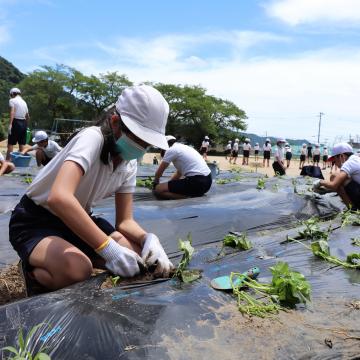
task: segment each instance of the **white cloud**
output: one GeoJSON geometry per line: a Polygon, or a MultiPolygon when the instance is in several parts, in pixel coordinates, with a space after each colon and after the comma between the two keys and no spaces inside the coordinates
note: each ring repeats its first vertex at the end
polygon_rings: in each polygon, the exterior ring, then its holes
{"type": "Polygon", "coordinates": [[[277,18],[293,26],[305,23],[329,22],[356,23],[360,23],[360,0],[276,0],[268,4],[264,5],[269,15],[277,18]]]}

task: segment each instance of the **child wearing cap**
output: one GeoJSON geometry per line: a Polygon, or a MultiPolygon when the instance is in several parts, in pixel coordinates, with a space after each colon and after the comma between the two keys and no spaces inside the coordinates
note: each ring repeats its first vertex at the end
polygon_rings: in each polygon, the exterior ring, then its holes
{"type": "Polygon", "coordinates": [[[260,146],[259,148],[259,143],[256,143],[254,146],[254,158],[256,162],[257,162],[259,158],[258,153],[259,155],[259,150],[260,146]]]}
{"type": "Polygon", "coordinates": [[[226,145],[224,153],[226,161],[228,159],[228,155],[231,155],[232,145],[232,144],[231,140],[229,140],[227,145],[226,145]]]}
{"type": "Polygon", "coordinates": [[[162,149],[167,149],[168,145],[164,134],[169,110],[169,106],[161,94],[151,86],[141,85],[124,89],[113,109],[107,112],[97,125],[86,128],[77,133],[49,164],[40,171],[12,213],[9,226],[9,239],[22,261],[24,274],[28,285],[38,284],[48,289],[58,289],[90,278],[95,262],[97,267],[104,266],[114,274],[124,277],[131,277],[140,273],[141,267],[156,265],[155,275],[167,277],[172,266],[156,234],[146,232],[133,218],[133,194],[136,184],[137,160],[142,157],[150,145],[156,146],[162,149]],[[115,228],[103,218],[92,215],[92,207],[100,200],[114,195],[115,204],[115,228]]]}
{"type": "Polygon", "coordinates": [[[203,141],[202,142],[200,149],[200,154],[203,156],[204,160],[207,160],[207,154],[209,147],[210,143],[209,142],[209,137],[207,136],[205,136],[203,141]]]}
{"type": "Polygon", "coordinates": [[[238,157],[239,145],[239,139],[236,138],[234,142],[231,154],[229,161],[230,165],[231,163],[232,159],[235,166],[238,157]]]}
{"type": "Polygon", "coordinates": [[[292,150],[289,144],[287,142],[285,145],[285,156],[287,164],[287,168],[289,168],[292,157],[292,150]]]}
{"type": "Polygon", "coordinates": [[[267,138],[264,144],[263,145],[263,165],[265,168],[265,162],[267,165],[268,168],[269,166],[269,164],[271,155],[272,147],[270,141],[271,140],[267,138]]]}
{"type": "Polygon", "coordinates": [[[54,158],[57,153],[61,151],[62,148],[59,146],[57,142],[48,139],[48,134],[44,131],[40,130],[35,133],[35,137],[31,141],[36,144],[22,151],[22,154],[25,154],[31,151],[35,150],[36,160],[38,168],[42,165],[44,166],[48,164],[50,160],[54,158]]]}
{"type": "Polygon", "coordinates": [[[275,173],[275,176],[281,176],[286,174],[284,163],[284,152],[283,145],[287,142],[283,139],[281,138],[277,140],[277,146],[276,150],[274,154],[274,161],[272,165],[273,168],[275,173]]]}
{"type": "Polygon", "coordinates": [[[2,153],[0,151],[0,176],[10,173],[15,169],[15,165],[11,162],[6,160],[5,159],[2,153]]]}
{"type": "Polygon", "coordinates": [[[304,143],[302,146],[300,153],[300,158],[299,169],[302,169],[305,164],[306,157],[307,151],[307,145],[304,143]]]}
{"type": "Polygon", "coordinates": [[[243,146],[243,158],[242,165],[248,165],[250,153],[251,148],[250,139],[246,137],[243,146]]]}
{"type": "Polygon", "coordinates": [[[314,166],[319,166],[320,158],[320,146],[319,144],[315,144],[315,147],[313,155],[313,162],[314,166]]]}
{"type": "Polygon", "coordinates": [[[160,198],[165,199],[182,199],[188,197],[197,197],[202,196],[209,191],[212,183],[211,172],[205,161],[198,152],[191,147],[177,142],[175,137],[170,135],[167,136],[169,148],[165,153],[161,162],[155,174],[154,185],[154,194],[160,198]],[[159,180],[171,162],[177,170],[171,177],[170,181],[159,184],[159,180]]]}
{"type": "Polygon", "coordinates": [[[360,210],[360,157],[354,155],[352,147],[346,143],[337,143],[332,150],[332,155],[329,159],[329,161],[334,161],[335,165],[340,168],[339,172],[331,176],[329,180],[317,180],[314,184],[314,190],[316,190],[323,186],[329,189],[337,192],[347,207],[353,210],[360,210]]]}

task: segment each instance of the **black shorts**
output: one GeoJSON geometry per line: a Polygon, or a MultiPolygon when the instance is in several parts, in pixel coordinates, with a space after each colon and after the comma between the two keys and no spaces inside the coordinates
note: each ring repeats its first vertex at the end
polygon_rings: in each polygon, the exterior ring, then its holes
{"type": "MultiPolygon", "coordinates": [[[[31,272],[31,267],[28,261],[30,254],[38,243],[44,238],[50,236],[57,236],[62,238],[78,248],[91,259],[99,258],[99,255],[87,244],[76,235],[56,216],[43,207],[35,204],[31,199],[24,195],[13,211],[10,219],[9,228],[9,239],[13,247],[18,254],[27,269],[31,272]]],[[[98,227],[108,235],[114,232],[115,228],[107,221],[99,217],[91,216],[91,218],[98,227]]]]}
{"type": "Polygon", "coordinates": [[[360,210],[360,184],[352,180],[351,182],[344,187],[344,189],[346,193],[350,199],[352,204],[352,210],[360,210]]]}
{"type": "Polygon", "coordinates": [[[272,165],[273,169],[274,169],[275,175],[285,175],[286,173],[284,169],[278,162],[274,162],[272,165]]]}
{"type": "Polygon", "coordinates": [[[314,163],[315,162],[319,162],[320,160],[320,155],[314,155],[313,158],[314,163]]]}
{"type": "Polygon", "coordinates": [[[23,119],[16,119],[15,117],[12,124],[11,133],[8,137],[8,144],[11,145],[16,145],[17,143],[20,145],[25,145],[26,143],[27,122],[23,119]]]}
{"type": "Polygon", "coordinates": [[[266,150],[263,152],[263,155],[264,159],[270,159],[270,151],[266,150]]]}
{"type": "Polygon", "coordinates": [[[207,154],[207,148],[205,147],[201,147],[200,152],[201,155],[205,154],[206,152],[207,154]]]}
{"type": "Polygon", "coordinates": [[[254,153],[256,155],[258,155],[259,154],[259,150],[255,150],[254,153]]]}
{"type": "Polygon", "coordinates": [[[250,153],[250,151],[248,150],[243,150],[243,156],[246,158],[248,158],[250,153]]]}
{"type": "Polygon", "coordinates": [[[307,154],[308,157],[311,158],[312,158],[312,151],[308,151],[307,154]]]}
{"type": "Polygon", "coordinates": [[[224,153],[225,155],[229,155],[231,152],[231,150],[229,149],[225,150],[224,153]]]}
{"type": "Polygon", "coordinates": [[[237,158],[238,156],[238,151],[233,150],[232,152],[232,156],[233,158],[237,158]]]}
{"type": "Polygon", "coordinates": [[[186,177],[182,179],[174,180],[169,180],[168,187],[170,192],[184,195],[189,196],[196,197],[204,195],[210,188],[212,183],[211,172],[208,176],[202,175],[198,175],[186,177]]]}
{"type": "Polygon", "coordinates": [[[300,156],[300,161],[305,161],[306,157],[306,155],[302,154],[300,156]]]}
{"type": "Polygon", "coordinates": [[[286,160],[291,160],[292,156],[292,153],[290,152],[286,152],[285,156],[286,158],[286,160]]]}
{"type": "Polygon", "coordinates": [[[328,158],[328,155],[324,155],[323,158],[323,162],[327,162],[328,158]]]}

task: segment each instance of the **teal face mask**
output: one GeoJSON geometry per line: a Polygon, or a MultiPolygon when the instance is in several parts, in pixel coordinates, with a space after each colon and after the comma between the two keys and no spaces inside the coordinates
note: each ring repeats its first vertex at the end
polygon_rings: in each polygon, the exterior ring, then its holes
{"type": "Polygon", "coordinates": [[[124,134],[122,134],[120,138],[116,141],[116,152],[117,152],[121,155],[122,159],[127,161],[140,158],[145,154],[147,149],[141,146],[131,139],[124,134]]]}

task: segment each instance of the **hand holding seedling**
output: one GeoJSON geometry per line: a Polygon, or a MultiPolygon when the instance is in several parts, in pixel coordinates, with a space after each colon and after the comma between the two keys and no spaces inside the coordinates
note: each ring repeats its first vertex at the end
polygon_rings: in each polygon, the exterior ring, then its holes
{"type": "Polygon", "coordinates": [[[155,267],[154,275],[160,277],[165,277],[163,278],[169,277],[169,273],[174,267],[170,260],[168,258],[157,236],[151,232],[146,235],[141,255],[142,259],[146,266],[148,267],[152,266],[156,264],[156,269],[155,267]]]}

